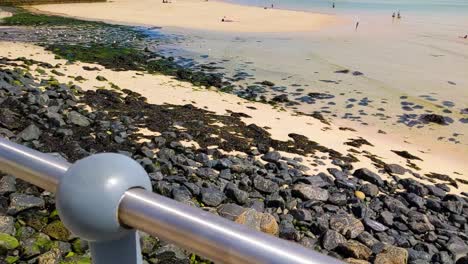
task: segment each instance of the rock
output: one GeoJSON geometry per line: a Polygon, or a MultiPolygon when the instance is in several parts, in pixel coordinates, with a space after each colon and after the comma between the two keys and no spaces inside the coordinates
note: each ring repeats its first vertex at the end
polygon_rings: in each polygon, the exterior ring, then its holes
{"type": "Polygon", "coordinates": [[[59,264],[60,262],[61,257],[61,253],[59,249],[57,248],[53,248],[53,249],[43,254],[38,257],[38,264],[59,264]]]}
{"type": "Polygon", "coordinates": [[[468,253],[468,246],[465,241],[456,236],[452,236],[446,245],[447,250],[454,256],[454,260],[456,261],[462,257],[467,255],[468,253]]]}
{"type": "Polygon", "coordinates": [[[348,214],[338,214],[330,217],[330,228],[340,233],[348,238],[356,238],[358,235],[364,231],[364,226],[361,221],[348,214]]]}
{"type": "Polygon", "coordinates": [[[18,134],[17,137],[22,139],[25,141],[29,141],[39,139],[39,138],[42,133],[42,132],[38,127],[33,124],[31,124],[18,134]]]}
{"type": "Polygon", "coordinates": [[[265,233],[273,235],[278,235],[279,231],[279,227],[277,223],[275,218],[271,215],[263,212],[260,224],[260,230],[265,233]]]}
{"type": "Polygon", "coordinates": [[[280,208],[284,209],[286,204],[285,201],[282,196],[277,193],[273,193],[273,194],[268,195],[265,200],[265,203],[266,207],[280,208]]]}
{"type": "Polygon", "coordinates": [[[90,124],[90,123],[89,119],[79,113],[75,111],[72,111],[68,113],[67,118],[70,123],[78,126],[85,127],[89,126],[90,124]]]}
{"type": "Polygon", "coordinates": [[[11,250],[12,250],[18,247],[19,245],[19,244],[18,240],[14,237],[8,234],[2,233],[0,233],[0,252],[11,250]]]}
{"type": "Polygon", "coordinates": [[[218,173],[213,169],[212,168],[202,167],[203,168],[198,168],[195,172],[195,174],[199,177],[203,179],[215,179],[218,177],[218,173]]]}
{"type": "Polygon", "coordinates": [[[329,195],[328,191],[320,188],[314,187],[304,184],[295,184],[291,192],[292,196],[298,197],[305,200],[310,200],[327,201],[329,197],[329,195]]]}
{"type": "Polygon", "coordinates": [[[279,188],[278,184],[270,180],[265,178],[262,176],[257,175],[253,180],[253,184],[256,190],[266,193],[273,193],[278,191],[280,189],[279,188]]]}
{"type": "Polygon", "coordinates": [[[384,167],[385,171],[392,174],[397,174],[402,175],[406,173],[406,169],[403,167],[397,164],[385,164],[384,167]]]}
{"type": "Polygon", "coordinates": [[[280,226],[279,237],[283,239],[296,241],[297,240],[299,239],[300,235],[301,234],[297,231],[291,221],[284,220],[282,222],[281,220],[280,226]]]}
{"type": "Polygon", "coordinates": [[[1,216],[0,214],[0,233],[2,233],[10,235],[15,235],[16,231],[15,226],[15,220],[13,217],[9,216],[1,216]]]}
{"type": "Polygon", "coordinates": [[[230,183],[226,185],[225,192],[227,196],[235,201],[240,204],[245,204],[248,200],[249,196],[248,192],[244,191],[239,189],[235,184],[230,183]]]}
{"type": "Polygon", "coordinates": [[[271,87],[275,85],[273,82],[265,80],[266,81],[262,81],[260,84],[262,85],[269,86],[271,87]]]}
{"type": "Polygon", "coordinates": [[[34,236],[23,241],[22,240],[21,246],[23,254],[23,256],[28,258],[33,257],[46,252],[50,250],[52,245],[50,238],[46,235],[42,233],[36,233],[34,236]]]}
{"type": "Polygon", "coordinates": [[[219,191],[218,189],[210,188],[204,188],[202,189],[201,190],[201,201],[206,205],[214,207],[219,205],[220,204],[224,201],[226,197],[223,192],[219,191]]]}
{"type": "Polygon", "coordinates": [[[347,195],[344,193],[333,193],[329,195],[328,203],[330,203],[339,206],[343,206],[347,204],[348,198],[347,200],[347,195]]]}
{"type": "Polygon", "coordinates": [[[410,229],[416,233],[420,234],[435,230],[435,228],[430,222],[427,216],[421,213],[417,212],[411,211],[409,215],[409,219],[410,221],[409,225],[410,229]]]}
{"type": "Polygon", "coordinates": [[[138,231],[140,238],[140,240],[141,250],[143,254],[148,255],[154,252],[155,248],[157,247],[159,242],[156,238],[151,236],[146,233],[139,231],[138,231]]]}
{"type": "Polygon", "coordinates": [[[426,114],[421,116],[421,120],[426,121],[424,122],[428,122],[435,123],[441,125],[446,125],[448,124],[446,119],[444,116],[435,114],[426,114]]]}
{"type": "Polygon", "coordinates": [[[394,220],[393,214],[387,211],[383,211],[380,215],[380,221],[384,224],[388,226],[392,226],[393,224],[393,218],[394,220]]]}
{"type": "Polygon", "coordinates": [[[89,242],[85,241],[78,238],[73,241],[72,246],[73,252],[80,254],[84,254],[89,248],[89,242]]]}
{"type": "Polygon", "coordinates": [[[62,241],[68,241],[70,237],[71,234],[66,228],[61,221],[57,220],[48,224],[42,231],[44,233],[55,239],[62,241]]]}
{"type": "Polygon", "coordinates": [[[367,197],[365,195],[364,192],[360,191],[359,191],[355,191],[355,195],[358,199],[363,200],[367,197]]]}
{"type": "Polygon", "coordinates": [[[380,243],[377,239],[372,236],[369,232],[365,231],[364,231],[357,237],[358,241],[359,241],[365,245],[370,248],[372,248],[375,244],[380,243]]]}
{"type": "Polygon", "coordinates": [[[217,211],[219,215],[232,221],[235,221],[235,219],[248,209],[232,203],[227,203],[229,204],[224,204],[220,206],[217,210],[217,211]]]}
{"type": "Polygon", "coordinates": [[[8,175],[5,175],[0,178],[0,195],[10,194],[11,193],[16,192],[16,178],[12,176],[8,175]]]}
{"type": "Polygon", "coordinates": [[[412,193],[405,193],[404,196],[407,202],[411,205],[421,209],[423,208],[425,204],[425,200],[421,197],[416,194],[412,193]]]}
{"type": "Polygon", "coordinates": [[[253,209],[249,209],[240,214],[237,218],[236,216],[235,222],[240,224],[245,225],[252,229],[274,235],[277,235],[279,231],[278,225],[275,219],[272,215],[265,213],[260,213],[253,209]]]}
{"type": "Polygon", "coordinates": [[[190,263],[188,259],[187,258],[186,253],[180,248],[172,244],[167,244],[163,246],[162,246],[156,250],[153,254],[157,258],[158,262],[156,263],[161,264],[172,264],[170,263],[186,264],[190,263]]]}
{"type": "Polygon", "coordinates": [[[408,251],[405,249],[388,245],[384,247],[383,251],[376,256],[374,262],[374,264],[407,264],[408,258],[408,251]]]}
{"type": "Polygon", "coordinates": [[[373,172],[365,168],[362,168],[357,170],[353,173],[353,177],[354,176],[365,181],[367,181],[376,185],[380,187],[383,186],[384,183],[380,176],[373,172]]]}
{"type": "Polygon", "coordinates": [[[345,237],[339,233],[335,231],[331,230],[329,230],[325,232],[322,238],[322,246],[327,250],[332,250],[338,247],[338,246],[347,242],[345,237]]]}
{"type": "Polygon", "coordinates": [[[31,195],[16,193],[14,193],[10,195],[10,204],[7,211],[9,215],[13,215],[18,213],[24,210],[36,207],[41,208],[43,208],[45,204],[44,200],[41,198],[31,195]]]}
{"type": "Polygon", "coordinates": [[[372,253],[372,251],[366,246],[354,240],[350,240],[345,243],[339,245],[336,250],[340,254],[345,257],[350,257],[359,259],[368,260],[372,253]]]}
{"type": "Polygon", "coordinates": [[[371,264],[368,261],[364,260],[357,259],[353,258],[346,258],[344,261],[349,264],[371,264]]]}
{"type": "Polygon", "coordinates": [[[297,221],[310,222],[312,221],[312,217],[311,212],[305,209],[294,209],[290,211],[290,213],[297,221]]]}
{"type": "Polygon", "coordinates": [[[287,95],[286,94],[283,94],[275,96],[271,99],[273,102],[283,102],[281,103],[289,102],[289,99],[287,95]]]}
{"type": "Polygon", "coordinates": [[[408,179],[403,179],[398,182],[403,185],[407,190],[408,192],[416,194],[422,197],[426,196],[429,192],[427,188],[426,188],[421,184],[415,180],[410,178],[406,178],[408,179]]]}
{"type": "Polygon", "coordinates": [[[353,71],[352,74],[354,76],[359,76],[363,75],[363,73],[358,71],[353,71]]]}
{"type": "Polygon", "coordinates": [[[262,159],[268,162],[277,162],[281,158],[281,154],[280,153],[276,151],[271,151],[273,152],[269,152],[263,155],[261,158],[262,159]]]}
{"type": "Polygon", "coordinates": [[[98,75],[97,77],[96,75],[96,80],[101,81],[107,81],[107,80],[104,76],[98,75]]]}
{"type": "Polygon", "coordinates": [[[387,230],[388,228],[382,224],[376,221],[369,218],[364,218],[364,222],[365,226],[366,226],[374,231],[379,232],[383,232],[387,230]]]}

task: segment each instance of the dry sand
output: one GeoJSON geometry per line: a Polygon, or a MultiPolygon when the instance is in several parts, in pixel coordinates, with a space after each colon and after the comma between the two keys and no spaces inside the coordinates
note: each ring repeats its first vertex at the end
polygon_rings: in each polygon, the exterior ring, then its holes
{"type": "Polygon", "coordinates": [[[86,19],[101,20],[123,24],[134,24],[150,26],[173,27],[192,29],[231,32],[289,32],[293,31],[300,32],[317,30],[326,25],[337,23],[339,18],[331,15],[317,14],[306,12],[281,10],[277,9],[265,9],[258,7],[244,6],[215,1],[191,0],[185,0],[173,1],[169,4],[164,4],[158,0],[117,0],[101,3],[55,4],[32,6],[36,10],[86,19]],[[221,20],[224,16],[235,21],[222,23],[221,20]]]}
{"type": "MultiPolygon", "coordinates": [[[[331,148],[345,154],[350,153],[349,150],[354,148],[343,144],[349,139],[363,137],[375,146],[362,146],[358,151],[365,150],[380,157],[384,162],[399,164],[407,168],[406,160],[394,154],[391,150],[404,150],[423,159],[423,161],[413,161],[421,169],[418,173],[423,174],[431,172],[446,174],[454,178],[468,179],[467,175],[460,175],[455,173],[466,174],[468,167],[465,154],[456,152],[432,150],[405,142],[405,138],[399,136],[378,134],[376,128],[370,128],[354,127],[357,131],[344,131],[339,129],[340,124],[325,125],[316,119],[305,116],[298,116],[289,111],[280,111],[269,105],[247,101],[230,94],[221,93],[215,90],[199,88],[185,82],[181,82],[167,76],[146,74],[142,76],[133,71],[117,72],[105,69],[101,66],[82,63],[77,63],[70,65],[65,65],[65,61],[55,59],[53,54],[46,51],[41,47],[29,44],[5,42],[0,42],[0,56],[12,58],[25,57],[53,64],[61,63],[59,71],[74,76],[80,75],[88,80],[78,84],[84,89],[93,89],[104,85],[110,88],[110,83],[97,81],[95,76],[102,75],[110,81],[122,88],[127,88],[137,92],[148,98],[149,103],[162,104],[166,103],[179,105],[190,103],[200,108],[204,108],[220,114],[226,114],[228,110],[247,114],[253,118],[242,118],[246,124],[254,123],[262,127],[270,127],[269,131],[274,139],[287,140],[289,133],[296,133],[304,135],[326,147],[331,148]],[[82,65],[96,66],[102,69],[101,71],[86,71],[82,70],[82,65]],[[247,106],[254,106],[256,110],[247,108],[247,106]]],[[[362,154],[352,153],[361,161],[354,164],[355,168],[365,167],[374,168],[370,160],[362,154]]],[[[312,169],[310,175],[334,165],[329,165],[329,161],[325,161],[328,165],[314,168],[314,163],[310,157],[304,157],[312,169]]],[[[459,183],[460,189],[453,189],[453,193],[468,192],[468,185],[459,183]]],[[[56,76],[59,81],[67,83],[72,80],[66,76],[62,77],[56,76]]],[[[402,177],[412,177],[408,172],[402,177]]],[[[298,156],[293,154],[287,154],[291,156],[298,156]]],[[[348,127],[352,127],[351,123],[348,127]]]]}

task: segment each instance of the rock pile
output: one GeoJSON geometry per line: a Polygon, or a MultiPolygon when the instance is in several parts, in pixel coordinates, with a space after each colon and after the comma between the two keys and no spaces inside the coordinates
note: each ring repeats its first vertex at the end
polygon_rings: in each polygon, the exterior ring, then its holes
{"type": "MultiPolygon", "coordinates": [[[[326,150],[336,166],[330,166],[327,173],[310,174],[300,158],[288,158],[271,148],[282,145],[267,137],[263,144],[249,144],[249,150],[241,149],[246,155],[226,155],[219,149],[209,148],[210,142],[196,130],[211,129],[212,123],[202,117],[209,114],[209,120],[218,116],[188,105],[192,115],[179,117],[172,112],[175,106],[157,106],[149,104],[139,95],[128,90],[120,92],[104,90],[83,92],[78,85],[58,83],[52,79],[37,79],[23,68],[13,68],[21,63],[0,58],[0,135],[32,148],[64,158],[71,162],[97,152],[111,151],[127,155],[138,161],[151,176],[154,191],[183,203],[198,207],[257,230],[299,243],[308,248],[342,259],[350,263],[466,263],[468,251],[468,201],[466,197],[449,194],[450,188],[444,184],[427,185],[412,179],[401,179],[393,175],[389,181],[367,168],[352,169],[352,165],[345,159],[336,159],[336,152],[326,150]],[[185,130],[175,128],[183,120],[195,120],[199,123],[185,130]],[[181,140],[193,140],[199,143],[200,149],[183,147],[181,140]],[[160,136],[147,136],[138,131],[143,127],[159,132],[160,136]]],[[[88,245],[69,232],[60,221],[55,209],[54,195],[8,175],[1,175],[0,183],[0,262],[15,263],[74,263],[85,261],[89,256],[88,245]]],[[[142,250],[147,263],[193,263],[200,258],[142,233],[142,250]]],[[[294,135],[299,142],[304,136],[294,135]]],[[[235,150],[236,145],[223,145],[235,150]]]]}

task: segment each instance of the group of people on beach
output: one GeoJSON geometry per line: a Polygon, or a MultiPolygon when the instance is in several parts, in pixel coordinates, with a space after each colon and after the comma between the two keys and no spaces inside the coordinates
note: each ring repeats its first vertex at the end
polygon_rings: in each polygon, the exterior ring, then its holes
{"type": "Polygon", "coordinates": [[[397,13],[397,16],[395,12],[393,12],[392,17],[394,20],[396,16],[397,19],[401,19],[401,15],[399,10],[397,13]]]}

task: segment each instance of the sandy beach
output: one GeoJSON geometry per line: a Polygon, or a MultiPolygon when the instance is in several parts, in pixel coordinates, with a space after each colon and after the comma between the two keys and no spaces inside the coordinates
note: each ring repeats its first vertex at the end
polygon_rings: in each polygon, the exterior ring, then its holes
{"type": "MultiPolygon", "coordinates": [[[[412,263],[465,263],[468,258],[468,193],[467,132],[468,116],[465,69],[468,64],[464,39],[454,38],[463,22],[448,30],[431,20],[433,27],[425,34],[420,34],[422,26],[413,20],[396,21],[370,15],[363,17],[360,30],[348,27],[353,21],[350,15],[324,15],[313,12],[288,11],[208,1],[175,1],[169,4],[159,2],[118,0],[105,3],[34,6],[30,9],[47,15],[12,8],[0,13],[0,136],[33,149],[60,157],[71,163],[99,153],[118,153],[132,159],[144,169],[154,193],[258,231],[349,263],[403,264],[412,263]],[[220,23],[222,16],[238,22],[220,23]]],[[[21,181],[14,170],[11,174],[0,173],[0,261],[30,262],[37,257],[39,263],[92,263],[93,253],[69,228],[55,204],[61,197],[21,181]]],[[[153,236],[140,232],[141,258],[148,263],[208,263],[204,258],[234,262],[223,254],[210,255],[162,234],[168,230],[149,232],[153,236]]],[[[75,198],[88,195],[88,188],[81,188],[75,198]]],[[[83,221],[100,217],[99,212],[87,215],[83,221]]],[[[85,180],[94,185],[94,175],[91,171],[85,180]]],[[[121,219],[121,204],[114,209],[117,218],[121,219]]],[[[257,243],[259,251],[268,243],[257,243]]],[[[0,158],[0,166],[8,166],[0,158]]]]}
{"type": "MultiPolygon", "coordinates": [[[[310,140],[317,141],[322,145],[345,154],[352,154],[358,158],[359,162],[355,163],[356,168],[363,167],[373,167],[372,162],[366,155],[371,153],[377,156],[385,162],[391,164],[398,164],[409,169],[406,165],[406,159],[396,155],[392,150],[405,150],[423,160],[414,162],[422,169],[417,173],[424,174],[433,172],[447,174],[455,178],[465,178],[465,176],[456,174],[468,171],[468,166],[463,155],[456,151],[433,149],[408,143],[406,138],[390,135],[379,134],[375,129],[358,127],[353,124],[346,124],[346,126],[358,130],[354,131],[341,129],[344,124],[336,124],[326,125],[311,117],[301,116],[289,111],[280,111],[266,104],[256,103],[244,100],[234,95],[222,93],[212,90],[202,89],[195,87],[189,83],[179,81],[167,76],[146,74],[142,76],[133,71],[118,72],[106,69],[98,65],[82,63],[75,63],[71,65],[65,65],[67,61],[55,59],[53,54],[38,46],[21,43],[0,42],[1,55],[11,58],[15,58],[23,56],[43,62],[62,65],[58,70],[66,72],[69,76],[83,76],[86,80],[79,84],[85,90],[103,86],[102,82],[95,79],[99,75],[103,76],[110,81],[104,86],[110,88],[112,83],[139,93],[148,98],[148,102],[156,104],[171,104],[180,105],[191,103],[198,107],[210,110],[219,114],[226,115],[228,111],[245,113],[251,117],[242,119],[248,124],[252,123],[262,127],[267,127],[273,138],[280,140],[288,140],[288,134],[295,133],[306,135],[310,140]],[[363,153],[350,152],[351,147],[343,143],[356,138],[364,138],[375,146],[362,145],[359,150],[363,153]],[[82,66],[98,67],[101,71],[84,71],[82,66]]],[[[324,172],[327,166],[315,166],[312,157],[303,157],[315,173],[324,172]]],[[[468,192],[468,185],[460,184],[460,189],[451,189],[455,193],[468,192]]],[[[65,76],[56,76],[58,80],[65,83],[74,78],[65,76]]],[[[410,174],[406,173],[403,177],[414,177],[410,174]]],[[[298,155],[292,154],[287,154],[293,157],[298,155]]]]}
{"type": "Polygon", "coordinates": [[[76,4],[58,4],[33,6],[32,8],[45,12],[70,16],[79,18],[105,21],[124,24],[136,24],[150,26],[168,27],[229,32],[269,32],[314,31],[328,25],[339,23],[339,19],[335,16],[323,14],[316,14],[308,12],[292,11],[275,9],[244,6],[215,1],[188,0],[172,1],[172,3],[162,3],[162,1],[144,0],[135,2],[131,0],[117,0],[104,3],[76,4]],[[221,22],[223,16],[235,22],[221,22]]]}

